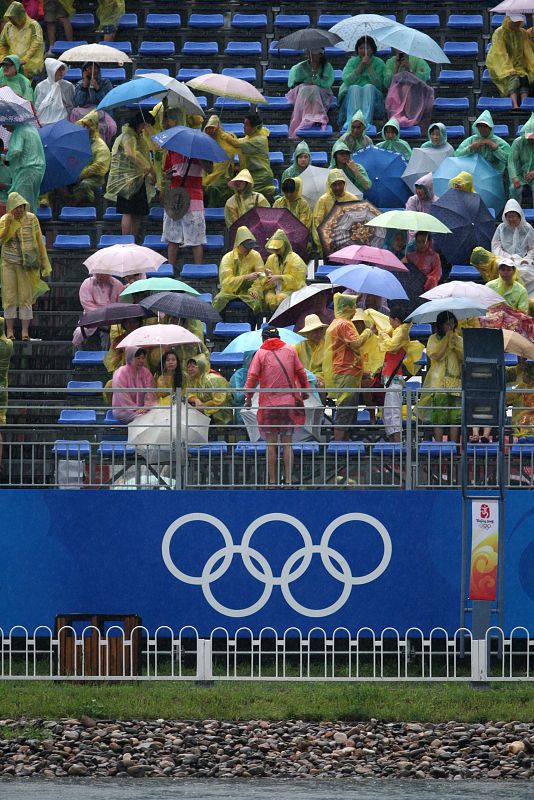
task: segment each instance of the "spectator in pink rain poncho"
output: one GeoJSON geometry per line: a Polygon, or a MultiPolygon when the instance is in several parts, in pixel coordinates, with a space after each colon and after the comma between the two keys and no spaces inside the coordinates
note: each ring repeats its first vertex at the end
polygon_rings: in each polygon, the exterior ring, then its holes
{"type": "Polygon", "coordinates": [[[146,413],[156,402],[158,394],[144,391],[146,389],[155,388],[155,382],[152,374],[146,366],[146,350],[142,348],[126,348],[126,364],[115,371],[113,375],[112,384],[112,389],[128,389],[132,391],[113,392],[112,402],[113,414],[121,422],[127,424],[137,416],[146,413]]]}
{"type": "MultiPolygon", "coordinates": [[[[93,274],[83,281],[79,290],[80,303],[84,311],[95,310],[119,301],[119,297],[124,288],[123,284],[117,279],[105,274],[93,274]]],[[[109,346],[109,328],[84,328],[83,333],[80,327],[76,327],[73,336],[73,345],[75,350],[83,349],[84,342],[100,330],[101,348],[107,350],[109,346]]]]}

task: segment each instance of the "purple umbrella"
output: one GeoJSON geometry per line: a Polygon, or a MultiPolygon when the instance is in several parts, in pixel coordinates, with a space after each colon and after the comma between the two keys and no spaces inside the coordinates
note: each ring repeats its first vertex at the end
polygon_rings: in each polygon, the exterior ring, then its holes
{"type": "Polygon", "coordinates": [[[265,245],[269,238],[280,228],[285,232],[295,252],[307,261],[309,256],[307,246],[309,231],[305,225],[287,209],[282,209],[255,207],[248,211],[234,223],[229,230],[230,246],[233,247],[237,229],[242,226],[248,227],[257,242],[257,250],[265,261],[269,254],[265,249],[265,245]]]}
{"type": "Polygon", "coordinates": [[[106,306],[84,312],[79,319],[79,326],[84,327],[89,327],[108,326],[122,322],[126,319],[139,318],[144,318],[148,316],[154,316],[154,312],[148,311],[137,304],[113,303],[106,306]]]}

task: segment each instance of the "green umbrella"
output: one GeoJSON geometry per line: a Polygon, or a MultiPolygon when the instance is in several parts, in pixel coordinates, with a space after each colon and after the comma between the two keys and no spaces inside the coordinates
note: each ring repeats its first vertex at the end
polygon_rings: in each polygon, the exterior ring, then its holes
{"type": "Polygon", "coordinates": [[[153,277],[145,279],[137,280],[125,288],[119,298],[128,300],[131,295],[142,292],[185,292],[198,295],[198,291],[184,282],[173,278],[164,278],[153,277]]]}
{"type": "Polygon", "coordinates": [[[408,210],[392,210],[381,214],[366,222],[366,226],[373,226],[391,229],[410,230],[439,233],[451,233],[450,229],[432,215],[427,213],[408,210]]]}

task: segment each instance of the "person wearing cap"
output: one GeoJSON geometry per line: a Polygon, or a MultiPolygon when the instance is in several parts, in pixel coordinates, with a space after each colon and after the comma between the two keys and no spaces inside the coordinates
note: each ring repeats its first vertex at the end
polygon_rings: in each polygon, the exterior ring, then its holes
{"type": "Polygon", "coordinates": [[[350,181],[363,193],[371,187],[371,181],[364,167],[360,164],[354,161],[348,145],[340,138],[334,145],[332,149],[330,164],[330,168],[336,168],[343,171],[346,178],[350,181]]]}
{"type": "Polygon", "coordinates": [[[508,13],[505,17],[502,24],[493,34],[490,49],[486,57],[486,64],[490,77],[502,96],[510,96],[513,108],[518,110],[521,101],[532,93],[532,85],[534,81],[534,51],[529,34],[524,26],[524,18],[523,14],[508,13]]]}
{"type": "Polygon", "coordinates": [[[512,143],[508,159],[509,192],[510,198],[514,199],[521,203],[525,186],[529,188],[532,205],[534,205],[534,112],[522,128],[520,135],[516,137],[512,143]]]}
{"type": "Polygon", "coordinates": [[[149,149],[143,136],[143,131],[147,123],[141,111],[137,113],[129,122],[123,125],[121,134],[116,139],[112,149],[110,170],[105,195],[106,199],[116,202],[117,213],[122,214],[121,231],[123,235],[131,234],[137,236],[139,232],[142,218],[148,214],[150,202],[155,194],[156,175],[150,159],[149,149]]]}
{"type": "Polygon", "coordinates": [[[273,208],[286,208],[311,231],[313,219],[312,211],[307,201],[302,195],[302,179],[298,177],[286,178],[281,185],[283,196],[278,198],[274,203],[273,208]]]}
{"type": "Polygon", "coordinates": [[[263,283],[264,301],[264,308],[271,313],[275,311],[283,300],[292,292],[304,287],[306,283],[307,265],[299,255],[293,251],[290,241],[282,229],[278,229],[266,243],[266,249],[270,254],[265,263],[265,271],[266,277],[263,283]]]}
{"type": "Polygon", "coordinates": [[[228,185],[234,192],[232,196],[226,201],[224,209],[225,222],[228,228],[249,210],[255,207],[270,207],[270,204],[264,195],[259,192],[254,191],[254,181],[249,169],[242,169],[234,178],[228,181],[228,185]]]}
{"type": "Polygon", "coordinates": [[[346,190],[346,178],[344,172],[340,169],[330,169],[326,181],[326,190],[324,194],[319,197],[314,209],[313,218],[314,230],[316,231],[332,209],[336,203],[341,203],[355,201],[359,198],[346,190]]]}
{"type": "Polygon", "coordinates": [[[494,134],[494,123],[489,110],[484,110],[475,121],[472,128],[473,135],[465,139],[456,150],[456,156],[461,157],[479,155],[499,173],[503,174],[506,168],[510,152],[510,145],[503,139],[494,134]]]}
{"type": "MultiPolygon", "coordinates": [[[[100,102],[113,88],[110,79],[102,77],[99,64],[92,62],[86,62],[82,68],[82,79],[76,83],[74,95],[74,108],[69,116],[70,121],[75,123],[91,110],[96,108],[100,102]]],[[[106,112],[99,111],[99,126],[100,134],[108,146],[110,146],[117,132],[117,126],[112,116],[106,112]]]]}
{"type": "Polygon", "coordinates": [[[30,82],[23,72],[20,59],[16,54],[10,54],[4,58],[0,66],[0,87],[8,87],[21,97],[33,103],[34,93],[30,82]]]}
{"type": "Polygon", "coordinates": [[[493,280],[488,281],[487,286],[495,291],[502,296],[505,302],[511,307],[527,314],[529,313],[529,297],[526,288],[518,281],[515,278],[517,270],[513,260],[501,257],[498,260],[498,265],[499,277],[493,280]]]}
{"type": "Polygon", "coordinates": [[[214,114],[209,117],[203,131],[212,138],[228,155],[228,159],[220,162],[215,162],[211,173],[203,175],[203,184],[206,207],[222,208],[231,195],[231,188],[228,183],[232,178],[234,170],[234,156],[238,153],[237,142],[237,137],[233,134],[226,131],[222,125],[218,116],[214,114]]]}
{"type": "Polygon", "coordinates": [[[330,397],[336,400],[336,410],[334,420],[334,441],[349,440],[351,427],[354,423],[358,402],[358,389],[360,388],[363,369],[360,350],[376,331],[374,327],[366,328],[363,321],[352,322],[356,311],[356,296],[352,295],[336,294],[334,298],[334,307],[335,319],[326,329],[323,359],[323,377],[330,397]]]}
{"type": "Polygon", "coordinates": [[[302,402],[307,396],[307,392],[302,393],[294,390],[310,388],[306,372],[294,349],[281,341],[278,329],[272,326],[266,326],[262,332],[262,345],[251,361],[245,386],[245,407],[250,409],[255,388],[266,390],[259,393],[257,417],[260,433],[265,438],[267,445],[267,481],[270,486],[278,485],[281,481],[277,468],[278,438],[282,444],[284,469],[283,485],[290,486],[292,479],[292,452],[291,441],[294,430],[303,425],[305,418],[302,402]],[[280,391],[272,392],[267,390],[288,388],[287,392],[280,391]]]}
{"type": "Polygon", "coordinates": [[[274,200],[275,190],[274,179],[269,159],[269,147],[268,142],[269,130],[263,126],[261,118],[257,113],[251,112],[245,116],[243,124],[245,136],[237,139],[240,170],[247,169],[252,177],[256,190],[265,196],[270,205],[274,200]]]}
{"type": "Polygon", "coordinates": [[[47,78],[36,85],[34,104],[41,124],[50,124],[68,117],[74,107],[74,88],[71,82],[64,80],[66,64],[54,58],[45,58],[45,65],[47,78]]]}
{"type": "Polygon", "coordinates": [[[42,29],[39,23],[28,16],[21,2],[11,2],[3,16],[7,21],[0,34],[0,62],[10,55],[18,55],[25,76],[30,79],[42,70],[44,59],[44,45],[42,29]]]}
{"type": "Polygon", "coordinates": [[[309,314],[305,317],[304,326],[296,332],[305,338],[303,341],[293,345],[301,362],[305,368],[315,376],[317,383],[317,388],[324,388],[325,385],[323,367],[323,362],[325,342],[325,335],[328,325],[322,322],[320,318],[317,314],[309,314]]]}
{"type": "Polygon", "coordinates": [[[223,311],[231,301],[239,300],[250,308],[252,322],[261,313],[263,300],[262,282],[265,274],[265,267],[261,256],[254,247],[258,245],[251,232],[245,225],[237,228],[233,249],[224,255],[220,263],[219,274],[220,292],[213,298],[213,307],[219,312],[223,311]]]}
{"type": "Polygon", "coordinates": [[[324,130],[328,124],[328,111],[333,98],[332,88],[335,78],[334,69],[325,56],[324,49],[309,52],[308,59],[294,65],[290,70],[288,78],[288,84],[289,92],[285,95],[293,107],[289,130],[289,138],[296,138],[296,131],[316,126],[324,130]]]}
{"type": "Polygon", "coordinates": [[[534,294],[534,231],[531,225],[526,222],[523,210],[516,200],[510,199],[506,204],[503,211],[502,221],[498,226],[492,239],[491,248],[493,253],[499,258],[510,259],[515,265],[529,294],[534,294]]]}
{"type": "Polygon", "coordinates": [[[387,436],[394,442],[400,442],[402,429],[402,364],[410,346],[410,333],[411,323],[405,322],[407,313],[400,305],[392,305],[390,309],[390,327],[386,330],[378,330],[380,350],[385,353],[384,364],[382,370],[382,382],[386,389],[384,398],[383,415],[384,429],[387,436]]]}

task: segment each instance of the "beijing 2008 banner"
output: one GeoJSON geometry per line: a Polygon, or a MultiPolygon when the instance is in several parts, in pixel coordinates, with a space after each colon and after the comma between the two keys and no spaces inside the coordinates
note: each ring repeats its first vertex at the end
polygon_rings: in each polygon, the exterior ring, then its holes
{"type": "Polygon", "coordinates": [[[471,563],[469,596],[471,600],[495,600],[497,584],[499,520],[499,504],[497,500],[483,499],[485,500],[473,500],[471,504],[472,530],[471,563]]]}

